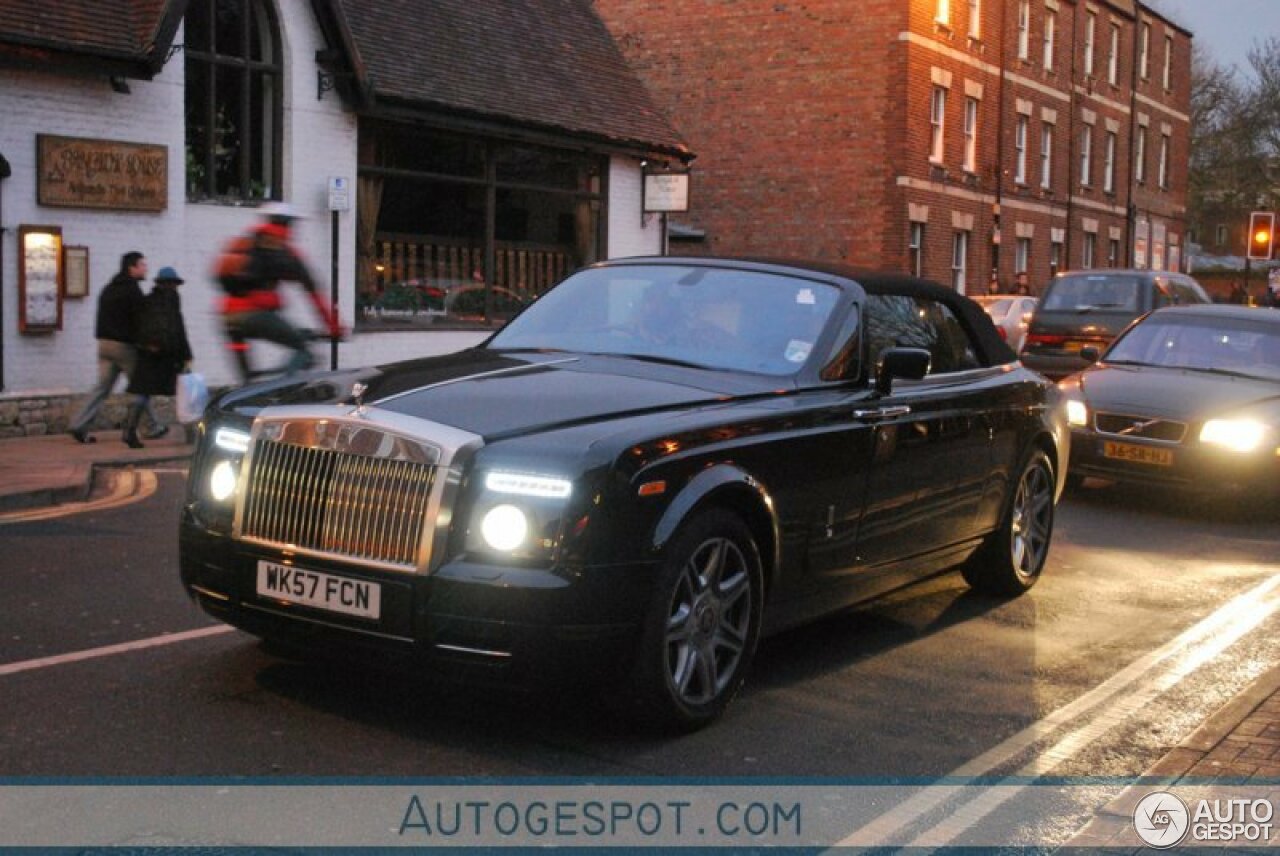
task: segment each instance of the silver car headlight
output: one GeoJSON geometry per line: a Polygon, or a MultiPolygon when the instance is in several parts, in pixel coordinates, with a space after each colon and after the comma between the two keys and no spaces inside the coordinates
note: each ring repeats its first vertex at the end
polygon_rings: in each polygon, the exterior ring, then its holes
{"type": "Polygon", "coordinates": [[[1260,449],[1268,433],[1268,428],[1264,423],[1251,419],[1211,419],[1204,424],[1200,433],[1200,441],[1205,444],[1214,446],[1237,453],[1250,453],[1260,449]]]}
{"type": "Polygon", "coordinates": [[[218,427],[214,432],[212,462],[209,467],[206,485],[209,497],[216,503],[225,504],[233,499],[238,486],[241,466],[250,444],[250,432],[228,427],[218,427]]]}
{"type": "Polygon", "coordinates": [[[1066,408],[1068,424],[1074,427],[1084,427],[1088,425],[1088,407],[1083,401],[1075,398],[1068,398],[1066,402],[1066,408]]]}
{"type": "Polygon", "coordinates": [[[564,510],[573,491],[572,482],[559,476],[496,470],[484,474],[482,486],[471,509],[471,524],[467,533],[467,550],[499,554],[504,557],[539,560],[549,559],[554,553],[562,527],[564,510]]]}

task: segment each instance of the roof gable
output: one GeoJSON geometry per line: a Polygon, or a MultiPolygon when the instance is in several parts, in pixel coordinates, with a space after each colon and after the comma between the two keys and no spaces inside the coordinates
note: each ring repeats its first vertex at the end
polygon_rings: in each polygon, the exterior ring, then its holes
{"type": "Polygon", "coordinates": [[[556,129],[665,152],[686,154],[688,150],[621,55],[607,29],[586,0],[332,0],[351,41],[352,62],[364,91],[376,102],[395,101],[477,117],[556,129]]]}
{"type": "Polygon", "coordinates": [[[185,0],[59,0],[55,3],[42,3],[29,0],[0,0],[0,51],[6,48],[29,63],[54,62],[54,57],[70,54],[90,60],[95,59],[118,64],[109,68],[113,72],[149,76],[159,70],[186,5],[185,0]]]}

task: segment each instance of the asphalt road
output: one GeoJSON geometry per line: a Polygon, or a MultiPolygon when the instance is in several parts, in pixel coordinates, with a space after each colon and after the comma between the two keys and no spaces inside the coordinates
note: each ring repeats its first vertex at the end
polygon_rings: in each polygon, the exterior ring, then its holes
{"type": "Polygon", "coordinates": [[[1040,584],[1023,598],[1003,602],[970,594],[958,574],[945,575],[889,599],[765,641],[747,686],[722,723],[676,740],[639,734],[598,707],[589,693],[543,697],[470,690],[345,667],[298,664],[274,658],[246,634],[216,631],[142,649],[127,644],[215,626],[187,600],[176,578],[176,521],[183,475],[161,470],[158,492],[130,506],[27,523],[0,524],[0,776],[670,776],[929,777],[951,775],[1135,776],[1280,656],[1280,529],[1275,512],[1175,501],[1139,491],[1089,489],[1061,504],[1049,566],[1040,584]]]}

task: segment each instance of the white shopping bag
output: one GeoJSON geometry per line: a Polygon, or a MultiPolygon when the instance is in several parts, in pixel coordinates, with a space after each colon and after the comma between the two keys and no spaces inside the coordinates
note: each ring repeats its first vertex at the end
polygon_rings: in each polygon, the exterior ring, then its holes
{"type": "Polygon", "coordinates": [[[178,421],[185,424],[198,422],[202,416],[209,400],[208,388],[202,375],[196,371],[178,375],[175,405],[176,417],[178,421]]]}

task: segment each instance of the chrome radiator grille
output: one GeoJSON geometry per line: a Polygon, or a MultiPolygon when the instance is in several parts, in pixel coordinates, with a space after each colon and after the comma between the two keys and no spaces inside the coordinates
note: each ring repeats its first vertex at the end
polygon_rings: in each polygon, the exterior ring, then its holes
{"type": "Polygon", "coordinates": [[[418,462],[360,455],[263,439],[256,443],[248,476],[240,533],[243,537],[352,558],[388,563],[411,569],[417,565],[422,545],[435,467],[418,462]]]}
{"type": "Polygon", "coordinates": [[[1180,443],[1186,435],[1187,426],[1185,422],[1156,418],[1135,416],[1103,412],[1098,412],[1095,416],[1095,427],[1098,432],[1119,436],[1134,437],[1173,443],[1180,443]]]}

